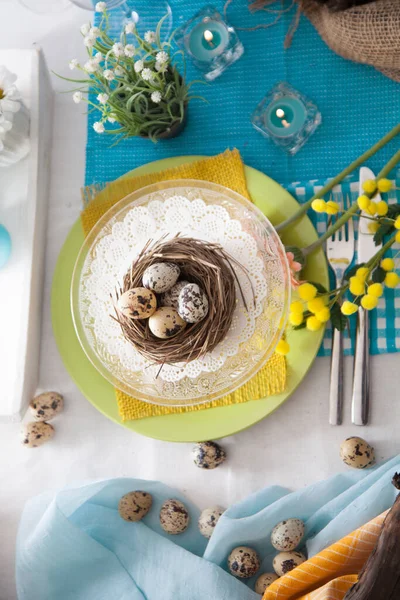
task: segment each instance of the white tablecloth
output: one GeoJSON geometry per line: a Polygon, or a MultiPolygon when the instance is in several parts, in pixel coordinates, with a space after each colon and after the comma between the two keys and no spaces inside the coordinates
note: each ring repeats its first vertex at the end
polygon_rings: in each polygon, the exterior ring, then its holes
{"type": "MultiPolygon", "coordinates": [[[[56,94],[55,103],[49,218],[46,258],[46,272],[41,349],[40,386],[42,390],[55,389],[66,395],[65,413],[54,422],[58,433],[53,441],[40,449],[28,450],[20,445],[18,424],[0,426],[0,600],[16,599],[14,576],[15,539],[21,511],[27,499],[45,490],[59,488],[65,485],[94,479],[127,476],[158,479],[181,489],[202,508],[216,503],[227,506],[261,487],[274,484],[297,488],[327,477],[345,468],[338,456],[340,441],[351,435],[362,435],[375,446],[378,461],[399,452],[398,431],[400,404],[396,399],[394,389],[400,362],[397,354],[372,358],[372,424],[367,428],[358,428],[350,425],[349,407],[352,360],[345,361],[347,382],[345,426],[332,428],[328,424],[328,392],[329,360],[318,359],[304,382],[288,402],[271,416],[249,430],[221,442],[228,452],[228,461],[213,472],[202,472],[191,463],[190,445],[165,443],[141,437],[107,420],[90,405],[72,383],[59,357],[52,332],[50,314],[50,295],[52,276],[59,251],[70,227],[79,215],[80,205],[79,189],[84,179],[85,119],[82,108],[73,104],[70,95],[56,94]]],[[[43,47],[50,68],[68,77],[68,59],[85,57],[78,26],[90,18],[89,13],[73,7],[62,13],[50,16],[38,16],[19,5],[17,0],[0,0],[0,48],[29,48],[34,41],[43,47]]],[[[53,85],[56,90],[65,90],[69,85],[54,78],[53,85]]]]}

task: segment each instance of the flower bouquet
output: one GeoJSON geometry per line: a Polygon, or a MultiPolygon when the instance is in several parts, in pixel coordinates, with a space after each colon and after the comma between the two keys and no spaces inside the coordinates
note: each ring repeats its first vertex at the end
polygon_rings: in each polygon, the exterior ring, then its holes
{"type": "Polygon", "coordinates": [[[188,103],[194,96],[189,95],[191,84],[187,83],[174,62],[174,57],[182,52],[171,53],[171,38],[167,41],[161,41],[160,34],[164,18],[160,21],[155,32],[147,31],[142,39],[137,30],[136,23],[132,20],[125,25],[118,42],[109,37],[109,18],[105,2],[97,2],[96,11],[103,14],[98,28],[86,23],[80,28],[88,54],[88,61],[82,65],[74,58],[69,64],[71,70],[78,69],[85,75],[84,79],[66,79],[82,85],[74,91],[73,99],[77,104],[84,100],[92,109],[100,112],[100,118],[92,125],[98,134],[108,133],[119,136],[119,140],[133,136],[148,138],[154,142],[179,135],[185,125],[188,103]],[[94,93],[96,102],[86,95],[90,92],[94,93]],[[111,123],[110,129],[105,127],[111,123]]]}

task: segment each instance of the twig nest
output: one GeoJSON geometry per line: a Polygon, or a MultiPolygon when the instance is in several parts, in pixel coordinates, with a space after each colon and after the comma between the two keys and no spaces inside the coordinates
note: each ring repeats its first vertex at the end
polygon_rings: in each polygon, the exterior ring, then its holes
{"type": "Polygon", "coordinates": [[[200,286],[194,283],[190,283],[183,287],[179,295],[178,302],[178,311],[183,320],[189,323],[198,323],[206,317],[209,307],[209,302],[207,297],[200,287],[200,286]]]}
{"type": "Polygon", "coordinates": [[[199,518],[198,523],[199,530],[202,535],[207,538],[211,538],[218,520],[225,511],[225,509],[219,506],[215,506],[213,507],[204,509],[201,513],[199,518]]]}
{"type": "Polygon", "coordinates": [[[142,520],[148,513],[152,505],[152,497],[149,493],[141,491],[133,491],[124,495],[119,501],[118,510],[121,517],[126,521],[135,522],[142,520]]]}
{"type": "Polygon", "coordinates": [[[278,576],[274,573],[262,573],[257,579],[255,585],[255,592],[258,594],[263,595],[265,591],[272,583],[278,579],[278,576]]]}
{"type": "Polygon", "coordinates": [[[167,306],[172,307],[178,310],[178,306],[179,296],[181,291],[185,286],[189,284],[189,282],[185,280],[181,280],[176,283],[170,290],[162,294],[160,298],[160,302],[161,306],[167,306]]]}
{"type": "Polygon", "coordinates": [[[375,458],[374,448],[370,444],[360,437],[349,437],[341,444],[340,451],[340,456],[344,463],[351,467],[358,469],[364,469],[374,464],[375,458]]]}
{"type": "Polygon", "coordinates": [[[295,549],[300,543],[303,537],[305,529],[304,523],[300,519],[292,518],[278,523],[274,528],[271,534],[271,543],[276,550],[281,551],[290,551],[295,549]]]}
{"type": "Polygon", "coordinates": [[[291,571],[298,566],[307,560],[303,553],[297,552],[292,551],[290,552],[282,552],[277,555],[273,560],[273,567],[276,574],[280,577],[291,571]]]}
{"type": "Polygon", "coordinates": [[[196,466],[202,469],[206,469],[210,470],[215,468],[222,464],[226,459],[226,452],[216,443],[212,441],[207,441],[198,443],[193,447],[192,454],[193,459],[196,466]]]}
{"type": "Polygon", "coordinates": [[[174,286],[178,279],[180,274],[180,268],[175,264],[168,262],[159,262],[151,265],[143,272],[143,286],[159,294],[163,293],[169,290],[174,286]]]}
{"type": "Polygon", "coordinates": [[[42,445],[48,441],[53,437],[55,432],[54,428],[50,424],[43,422],[29,422],[24,425],[21,431],[21,440],[23,445],[28,448],[33,448],[38,447],[42,445]]]}
{"type": "Polygon", "coordinates": [[[240,546],[233,549],[228,558],[228,566],[231,573],[238,578],[246,579],[254,576],[260,568],[260,560],[256,551],[250,547],[240,546]]]}
{"type": "Polygon", "coordinates": [[[129,318],[134,319],[147,319],[157,310],[157,300],[155,294],[150,290],[143,287],[138,287],[124,292],[118,300],[117,306],[120,313],[129,318]]]}
{"type": "Polygon", "coordinates": [[[48,421],[52,419],[63,410],[64,404],[63,396],[56,392],[45,392],[32,399],[29,405],[29,410],[35,421],[48,421]]]}
{"type": "Polygon", "coordinates": [[[186,322],[183,320],[175,309],[170,307],[161,307],[149,318],[149,328],[155,337],[162,339],[168,339],[173,337],[180,333],[186,326],[186,322]]]}
{"type": "Polygon", "coordinates": [[[165,532],[172,535],[176,535],[184,532],[187,528],[190,520],[188,511],[185,505],[181,502],[175,499],[170,499],[165,501],[160,510],[160,522],[161,526],[165,532]]]}

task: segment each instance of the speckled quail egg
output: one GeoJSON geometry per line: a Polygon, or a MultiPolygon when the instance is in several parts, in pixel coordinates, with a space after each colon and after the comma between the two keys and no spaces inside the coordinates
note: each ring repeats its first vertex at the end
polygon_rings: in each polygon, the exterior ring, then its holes
{"type": "Polygon", "coordinates": [[[201,513],[199,518],[198,523],[199,530],[202,535],[207,538],[211,538],[215,527],[218,521],[221,516],[225,511],[225,509],[219,506],[215,506],[210,508],[204,509],[201,513]]]}
{"type": "Polygon", "coordinates": [[[291,571],[295,568],[301,564],[306,561],[306,557],[301,552],[290,551],[292,552],[282,552],[277,555],[273,560],[273,567],[275,571],[278,576],[282,576],[291,571]]]}
{"type": "Polygon", "coordinates": [[[63,410],[64,405],[63,396],[56,392],[45,392],[32,399],[29,405],[29,410],[35,421],[48,421],[52,419],[63,410]]]}
{"type": "Polygon", "coordinates": [[[124,292],[118,300],[117,306],[119,311],[125,316],[132,319],[147,319],[156,311],[157,305],[157,300],[155,294],[150,290],[143,287],[137,287],[124,292]]]}
{"type": "Polygon", "coordinates": [[[207,441],[198,443],[193,447],[192,454],[195,465],[200,468],[210,470],[216,468],[226,460],[226,452],[216,443],[212,441],[207,441]]]}
{"type": "Polygon", "coordinates": [[[290,518],[279,523],[275,526],[271,534],[271,544],[279,551],[290,551],[295,549],[300,543],[303,537],[305,529],[305,525],[300,519],[290,518]]]}
{"type": "Polygon", "coordinates": [[[189,282],[185,280],[177,282],[171,289],[161,295],[160,302],[161,306],[169,306],[174,308],[178,310],[179,295],[181,291],[185,286],[189,284],[189,282]]]}
{"type": "Polygon", "coordinates": [[[55,431],[52,425],[44,422],[29,422],[24,425],[21,431],[21,440],[23,445],[29,448],[34,448],[42,445],[51,439],[54,435],[55,431]]]}
{"type": "Polygon", "coordinates": [[[359,437],[349,437],[341,444],[340,451],[340,456],[344,463],[353,468],[362,469],[369,467],[375,462],[375,456],[374,449],[363,439],[359,437]]]}
{"type": "Polygon", "coordinates": [[[161,526],[166,533],[173,535],[179,534],[185,531],[189,524],[189,514],[187,509],[183,503],[175,499],[170,499],[165,501],[160,510],[160,522],[161,526]]]}
{"type": "Polygon", "coordinates": [[[164,263],[155,263],[149,266],[144,272],[142,282],[145,287],[157,293],[164,293],[173,287],[179,278],[180,270],[178,266],[172,263],[166,262],[164,263]]]}
{"type": "Polygon", "coordinates": [[[256,574],[260,567],[260,560],[256,551],[250,547],[240,546],[233,549],[228,558],[228,566],[231,573],[235,576],[243,579],[252,577],[256,574]]]}
{"type": "Polygon", "coordinates": [[[186,322],[182,320],[177,311],[171,307],[160,307],[149,319],[149,327],[154,336],[161,339],[166,339],[174,337],[186,327],[186,322]]]}
{"type": "Polygon", "coordinates": [[[209,306],[208,298],[201,288],[196,283],[190,283],[184,286],[179,295],[178,304],[178,311],[181,317],[188,323],[197,323],[204,319],[208,312],[209,306]]]}
{"type": "Polygon", "coordinates": [[[255,586],[255,592],[261,595],[263,595],[265,591],[272,583],[278,579],[278,576],[274,573],[264,573],[260,575],[256,581],[255,586]]]}
{"type": "Polygon", "coordinates": [[[124,495],[120,500],[118,506],[118,510],[120,515],[124,520],[134,522],[142,520],[149,511],[152,505],[152,497],[149,493],[141,491],[133,491],[124,495]]]}

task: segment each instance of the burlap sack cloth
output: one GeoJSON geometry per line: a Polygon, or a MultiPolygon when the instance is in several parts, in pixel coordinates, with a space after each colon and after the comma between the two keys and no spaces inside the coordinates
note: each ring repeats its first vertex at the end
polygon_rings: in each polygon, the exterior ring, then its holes
{"type": "Polygon", "coordinates": [[[352,8],[339,12],[330,11],[327,7],[312,0],[297,0],[300,9],[309,19],[315,27],[327,45],[335,52],[345,58],[357,62],[371,65],[393,80],[400,81],[400,0],[378,0],[369,4],[352,8]]]}

